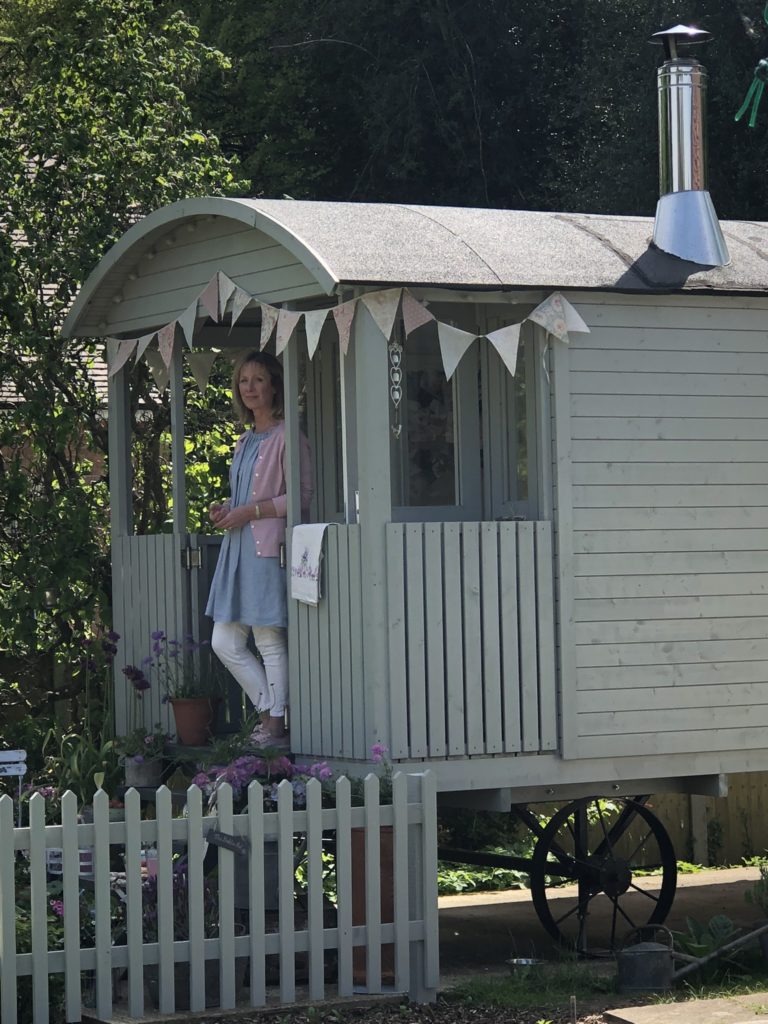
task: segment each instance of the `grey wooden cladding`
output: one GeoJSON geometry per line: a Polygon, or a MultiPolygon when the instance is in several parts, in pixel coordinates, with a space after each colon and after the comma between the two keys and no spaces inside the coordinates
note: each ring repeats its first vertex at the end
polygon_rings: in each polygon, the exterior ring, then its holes
{"type": "MultiPolygon", "coordinates": [[[[170,639],[184,640],[181,551],[186,539],[185,534],[158,534],[154,535],[119,537],[112,544],[113,584],[115,591],[121,595],[120,605],[115,608],[114,627],[121,637],[115,662],[115,669],[118,675],[126,664],[141,666],[142,659],[151,653],[151,633],[162,629],[170,639]]],[[[140,720],[131,722],[133,694],[130,687],[116,686],[117,707],[116,720],[118,733],[124,733],[128,727],[143,724],[149,728],[158,722],[168,729],[171,723],[168,707],[162,703],[163,693],[156,678],[150,678],[151,688],[145,692],[139,704],[140,720]]]]}
{"type": "Polygon", "coordinates": [[[594,331],[571,341],[570,420],[572,463],[576,712],[580,755],[609,756],[739,750],[763,747],[768,706],[768,308],[737,308],[712,300],[694,306],[670,298],[658,306],[607,303],[580,307],[594,331]]]}
{"type": "Polygon", "coordinates": [[[305,754],[368,759],[365,741],[365,694],[361,672],[363,643],[361,609],[361,558],[359,525],[329,526],[325,536],[322,567],[323,579],[323,598],[317,607],[294,601],[295,615],[291,623],[295,631],[298,662],[290,665],[290,683],[291,729],[295,748],[305,754]]]}
{"type": "Polygon", "coordinates": [[[391,703],[390,714],[393,757],[444,757],[551,750],[557,747],[551,533],[550,523],[486,523],[387,524],[388,600],[391,703]]]}

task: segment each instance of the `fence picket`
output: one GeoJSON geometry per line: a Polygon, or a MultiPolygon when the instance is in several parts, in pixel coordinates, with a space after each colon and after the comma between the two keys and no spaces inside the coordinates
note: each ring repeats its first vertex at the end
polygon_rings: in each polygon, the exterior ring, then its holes
{"type": "MultiPolygon", "coordinates": [[[[14,863],[15,857],[15,844],[5,841],[0,844],[0,1020],[5,1024],[17,1024],[16,937],[16,918],[14,910],[16,901],[14,863]]],[[[0,835],[6,837],[13,834],[14,826],[14,806],[12,798],[4,794],[0,799],[0,835]]]]}
{"type": "Polygon", "coordinates": [[[64,905],[64,957],[65,1003],[67,1020],[74,1021],[79,1020],[81,1013],[79,878],[80,865],[77,829],[77,798],[74,793],[68,792],[63,795],[61,803],[63,871],[62,879],[65,896],[64,905]]]}
{"type": "Polygon", "coordinates": [[[295,958],[296,948],[295,935],[293,882],[294,874],[293,849],[293,790],[289,781],[285,779],[278,784],[278,858],[279,896],[278,900],[280,965],[280,995],[283,1002],[295,1002],[296,985],[295,974],[295,958]]]}
{"type": "Polygon", "coordinates": [[[287,779],[277,787],[277,812],[264,813],[264,789],[256,782],[248,789],[249,813],[234,815],[229,785],[218,790],[217,807],[204,817],[201,791],[193,786],[187,791],[186,818],[174,818],[170,791],[163,785],[155,795],[155,819],[141,820],[141,797],[135,789],[125,795],[125,822],[110,822],[107,794],[100,790],[94,797],[93,824],[78,822],[75,795],[63,795],[61,825],[45,826],[45,801],[37,794],[31,798],[29,828],[14,828],[12,799],[0,797],[0,829],[14,841],[0,845],[0,1012],[2,1024],[17,1024],[17,975],[32,973],[32,1024],[48,1020],[49,975],[64,974],[67,1020],[81,1018],[83,974],[95,968],[96,1016],[112,1020],[118,1006],[137,1019],[144,1019],[145,982],[156,976],[160,1013],[178,1012],[176,966],[189,963],[191,1008],[205,1009],[205,961],[219,967],[219,1007],[231,1010],[236,1004],[236,960],[250,950],[251,1005],[266,1005],[266,956],[280,955],[280,1003],[296,1002],[296,952],[308,951],[309,997],[314,1003],[327,997],[325,950],[338,950],[337,993],[352,996],[356,973],[366,962],[364,980],[371,995],[391,981],[389,948],[394,948],[394,983],[397,991],[429,992],[428,972],[437,970],[436,839],[427,834],[436,827],[434,786],[426,785],[426,776],[395,775],[393,782],[392,807],[380,805],[380,780],[372,774],[363,782],[363,807],[352,807],[350,780],[337,779],[335,806],[324,807],[320,782],[307,782],[305,808],[294,806],[294,789],[287,779]],[[237,921],[251,933],[240,939],[235,934],[235,869],[232,850],[218,846],[218,872],[205,876],[205,833],[211,826],[224,835],[249,837],[249,912],[237,921]],[[64,947],[49,950],[45,847],[63,848],[64,947]],[[17,953],[15,917],[8,909],[15,904],[14,858],[21,849],[29,859],[31,895],[31,953],[17,953]],[[84,848],[92,848],[95,949],[81,946],[80,890],[88,891],[79,860],[84,848]],[[265,844],[278,839],[278,934],[265,930],[265,844]],[[323,836],[334,832],[338,904],[335,923],[326,927],[323,888],[323,836]],[[180,843],[186,845],[186,865],[188,940],[173,931],[183,884],[176,889],[174,863],[180,843]],[[295,855],[306,838],[306,926],[294,922],[295,855]],[[209,886],[218,878],[218,937],[206,938],[204,928],[208,913],[204,886],[209,886]],[[382,900],[382,869],[389,876],[389,838],[393,843],[394,906],[382,900]],[[109,908],[115,892],[125,906],[126,932],[113,931],[109,908]],[[364,892],[353,913],[353,877],[364,861],[364,892]],[[116,1000],[112,991],[113,969],[127,970],[127,987],[116,1000]],[[109,871],[113,850],[124,848],[124,871],[109,871]],[[354,841],[361,838],[365,854],[356,863],[352,851],[354,841]],[[144,930],[156,919],[157,935],[144,930]],[[156,847],[156,858],[147,856],[148,847],[156,847]],[[156,864],[156,885],[150,882],[156,864]]]}
{"type": "Polygon", "coordinates": [[[33,1024],[49,1024],[49,990],[47,970],[47,901],[45,851],[46,847],[45,824],[45,800],[37,793],[32,796],[29,805],[29,849],[31,893],[31,932],[33,1011],[33,1024]]]}

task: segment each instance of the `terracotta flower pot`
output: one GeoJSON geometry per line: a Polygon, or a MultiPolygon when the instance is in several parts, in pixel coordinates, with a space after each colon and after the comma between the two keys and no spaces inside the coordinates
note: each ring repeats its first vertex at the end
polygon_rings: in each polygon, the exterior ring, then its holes
{"type": "Polygon", "coordinates": [[[210,728],[213,718],[214,710],[212,700],[206,697],[195,698],[172,698],[171,702],[175,720],[177,737],[180,745],[201,746],[207,744],[210,737],[210,728]]]}

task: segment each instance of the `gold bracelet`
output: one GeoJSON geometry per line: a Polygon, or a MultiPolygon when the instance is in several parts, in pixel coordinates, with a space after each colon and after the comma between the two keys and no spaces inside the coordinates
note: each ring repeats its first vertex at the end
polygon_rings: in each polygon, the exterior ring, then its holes
{"type": "Polygon", "coordinates": [[[255,507],[255,517],[258,521],[260,519],[262,514],[261,513],[260,504],[256,503],[254,507],[255,507]]]}

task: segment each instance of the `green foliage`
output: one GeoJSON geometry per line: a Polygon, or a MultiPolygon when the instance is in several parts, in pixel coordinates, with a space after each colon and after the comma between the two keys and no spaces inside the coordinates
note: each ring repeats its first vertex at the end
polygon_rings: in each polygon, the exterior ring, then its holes
{"type": "Polygon", "coordinates": [[[759,868],[760,876],[745,893],[745,898],[747,902],[759,908],[764,915],[768,916],[768,860],[761,858],[752,858],[753,864],[759,868]]]}
{"type": "MultiPolygon", "coordinates": [[[[23,681],[26,693],[73,701],[72,716],[77,720],[83,681],[72,677],[72,652],[84,628],[109,614],[108,479],[105,464],[107,446],[104,399],[90,370],[102,346],[82,337],[63,342],[59,330],[79,285],[104,251],[137,217],[185,195],[220,194],[238,190],[232,162],[221,155],[215,135],[195,123],[186,95],[207,68],[225,74],[228,64],[222,54],[200,42],[197,30],[181,12],[165,14],[149,0],[6,0],[0,11],[0,190],[4,231],[0,247],[0,372],[7,400],[0,414],[0,676],[8,685],[23,681]],[[56,589],[55,599],[48,603],[44,592],[56,589]]],[[[137,436],[137,522],[146,524],[165,511],[156,486],[141,486],[157,479],[159,440],[168,422],[167,400],[151,400],[145,367],[134,400],[145,404],[137,436]]]]}
{"type": "MultiPolygon", "coordinates": [[[[697,958],[702,958],[714,952],[737,938],[741,931],[728,916],[722,914],[714,915],[705,925],[689,917],[686,918],[687,932],[673,932],[675,945],[681,952],[697,958]]],[[[738,949],[731,953],[700,968],[703,976],[711,978],[724,971],[740,965],[744,950],[738,949]]]]}
{"type": "MultiPolygon", "coordinates": [[[[510,869],[473,867],[459,867],[439,861],[438,868],[438,895],[452,895],[477,891],[493,891],[528,888],[529,884],[527,872],[510,869]]],[[[494,851],[503,854],[508,852],[499,848],[494,851]]]]}

